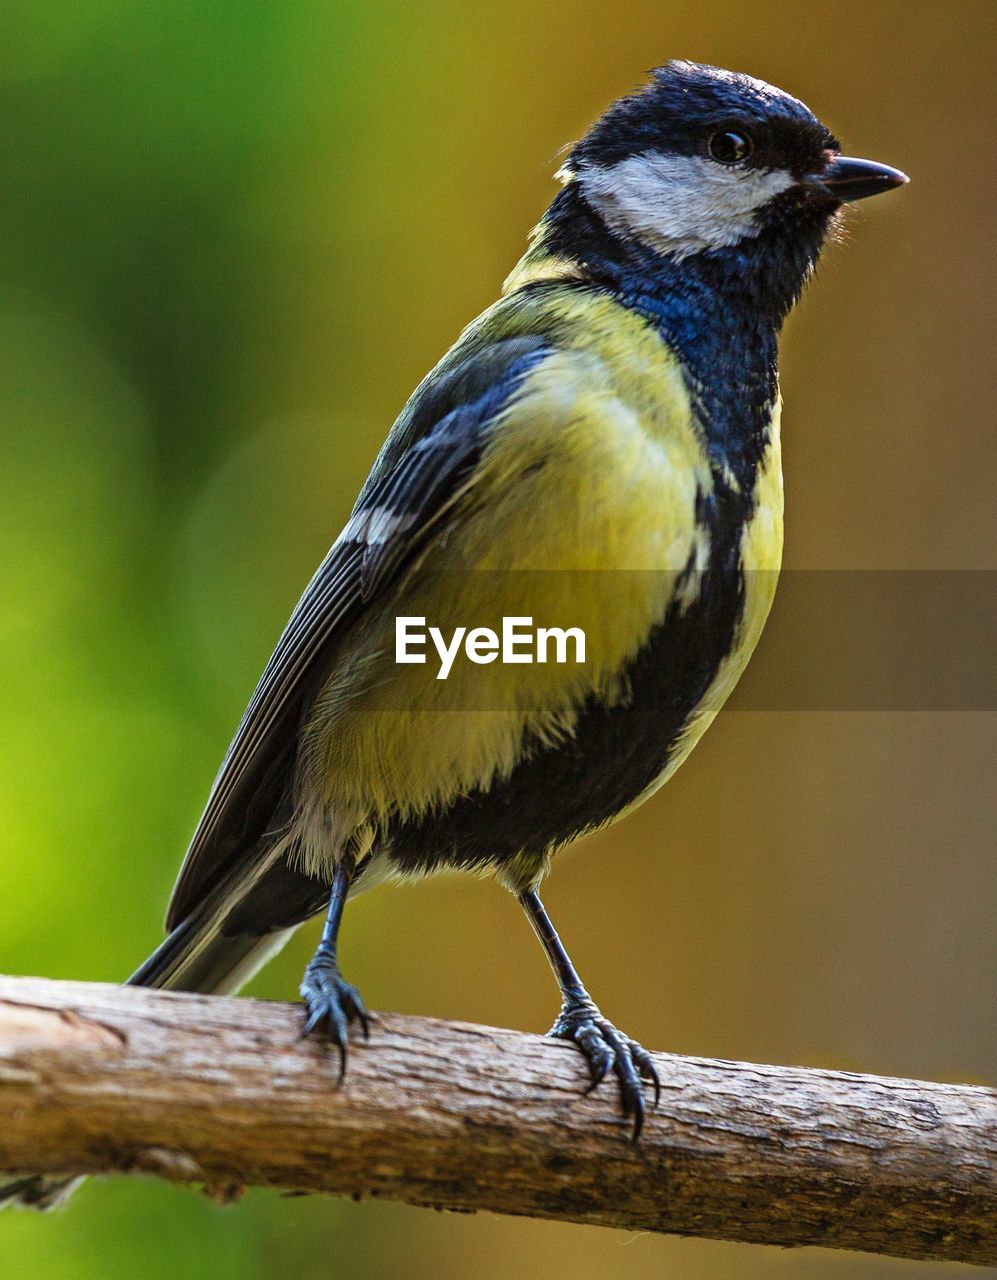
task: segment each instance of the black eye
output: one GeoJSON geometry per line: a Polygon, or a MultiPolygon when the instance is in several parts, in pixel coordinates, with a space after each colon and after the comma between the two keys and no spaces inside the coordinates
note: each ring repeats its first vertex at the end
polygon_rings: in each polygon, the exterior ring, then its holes
{"type": "Polygon", "coordinates": [[[744,161],[753,151],[753,143],[749,136],[737,130],[727,129],[713,134],[708,140],[707,147],[710,157],[717,162],[726,165],[733,165],[744,161]]]}

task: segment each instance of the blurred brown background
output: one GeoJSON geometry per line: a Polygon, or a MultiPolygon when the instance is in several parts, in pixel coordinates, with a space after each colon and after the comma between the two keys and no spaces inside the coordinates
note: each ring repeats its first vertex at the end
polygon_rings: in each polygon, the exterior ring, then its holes
{"type": "MultiPolygon", "coordinates": [[[[0,424],[3,454],[0,511],[0,969],[111,981],[126,975],[156,942],[173,874],[230,734],[289,609],[341,522],[391,420],[420,376],[495,293],[552,192],[553,153],[650,66],[679,55],[753,72],[800,95],[860,154],[897,164],[914,177],[906,191],[857,211],[787,331],[784,358],[788,565],[798,569],[994,569],[994,6],[990,3],[689,3],[444,5],[103,0],[8,0],[0,17],[0,424]]],[[[612,1016],[652,1048],[997,1084],[993,715],[968,712],[733,712],[723,715],[677,778],[638,814],[559,859],[547,903],[592,991],[612,1016]]],[[[0,1218],[0,1274],[45,1280],[407,1276],[627,1278],[938,1278],[956,1269],[810,1251],[795,1253],[550,1224],[252,1193],[228,1211],[165,1185],[89,1184],[63,1216],[0,1218]]],[[[344,963],[372,1006],[545,1030],[557,1005],[545,963],[513,900],[490,884],[453,878],[365,895],[346,914],[344,963]]],[[[258,996],[292,997],[314,934],[307,929],[252,987],[258,996]]]]}

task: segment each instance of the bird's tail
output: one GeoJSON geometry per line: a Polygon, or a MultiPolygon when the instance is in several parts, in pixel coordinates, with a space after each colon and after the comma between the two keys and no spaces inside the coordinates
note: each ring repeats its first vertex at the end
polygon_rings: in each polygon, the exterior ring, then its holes
{"type": "MultiPolygon", "coordinates": [[[[11,1205],[44,1211],[58,1207],[65,1202],[84,1178],[80,1177],[60,1177],[44,1175],[29,1175],[23,1176],[11,1175],[0,1181],[0,1208],[11,1205]]],[[[6,1176],[0,1175],[0,1180],[6,1176]]]]}
{"type": "Polygon", "coordinates": [[[177,926],[129,979],[127,985],[169,990],[217,994],[232,994],[244,985],[274,955],[283,947],[293,932],[294,927],[263,934],[225,934],[219,922],[199,920],[200,912],[196,913],[177,926]]]}
{"type": "MultiPolygon", "coordinates": [[[[224,994],[236,991],[284,945],[294,930],[294,926],[265,933],[227,933],[225,927],[260,877],[243,873],[236,882],[222,882],[189,917],[179,924],[129,979],[127,985],[181,991],[224,994]]],[[[78,1176],[22,1175],[15,1172],[0,1172],[0,1208],[10,1205],[46,1210],[61,1206],[84,1179],[78,1176]]]]}

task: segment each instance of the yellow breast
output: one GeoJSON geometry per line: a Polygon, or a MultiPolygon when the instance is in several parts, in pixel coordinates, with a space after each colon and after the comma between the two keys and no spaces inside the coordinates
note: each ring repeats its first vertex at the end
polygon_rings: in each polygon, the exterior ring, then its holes
{"type": "Polygon", "coordinates": [[[619,817],[631,812],[664,784],[684,761],[723,706],[743,672],[758,642],[773,603],[782,561],[784,500],[780,429],[781,399],[774,407],[769,429],[769,441],[756,476],[752,516],[741,531],[740,562],[744,577],[744,602],[741,620],[732,646],[673,751],[667,769],[619,817]]]}

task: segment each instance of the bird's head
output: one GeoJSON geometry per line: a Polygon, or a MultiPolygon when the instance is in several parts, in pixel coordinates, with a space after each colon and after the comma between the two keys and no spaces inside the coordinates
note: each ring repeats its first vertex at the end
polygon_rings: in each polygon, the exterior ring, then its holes
{"type": "Polygon", "coordinates": [[[644,88],[615,102],[571,150],[558,176],[598,217],[610,235],[625,243],[635,243],[676,264],[721,255],[742,257],[741,269],[750,269],[753,250],[768,258],[784,254],[800,274],[796,292],[817,255],[834,215],[844,203],[881,193],[908,181],[904,174],[885,165],[841,156],[839,142],[802,102],[773,86],[749,76],[685,61],[658,68],[644,88]]]}

